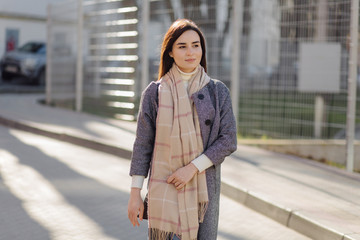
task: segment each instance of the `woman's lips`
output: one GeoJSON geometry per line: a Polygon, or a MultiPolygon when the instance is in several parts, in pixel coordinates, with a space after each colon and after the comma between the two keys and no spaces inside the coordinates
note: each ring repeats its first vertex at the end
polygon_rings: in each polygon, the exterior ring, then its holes
{"type": "Polygon", "coordinates": [[[197,59],[187,59],[184,61],[189,62],[193,62],[197,59]]]}

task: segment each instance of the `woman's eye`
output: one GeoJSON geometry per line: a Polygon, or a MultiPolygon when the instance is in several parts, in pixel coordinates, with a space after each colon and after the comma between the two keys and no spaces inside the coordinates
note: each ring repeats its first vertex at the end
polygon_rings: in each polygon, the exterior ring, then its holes
{"type": "Polygon", "coordinates": [[[196,48],[200,46],[197,44],[193,46],[196,48]]]}

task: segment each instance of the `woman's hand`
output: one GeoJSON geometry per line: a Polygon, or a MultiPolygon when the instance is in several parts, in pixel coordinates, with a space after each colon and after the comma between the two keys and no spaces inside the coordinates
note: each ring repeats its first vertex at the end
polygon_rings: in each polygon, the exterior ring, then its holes
{"type": "Polygon", "coordinates": [[[198,171],[198,170],[194,164],[192,163],[189,164],[177,170],[171,175],[168,177],[167,182],[168,184],[173,183],[177,190],[178,190],[182,189],[194,176],[198,171]]]}
{"type": "Polygon", "coordinates": [[[144,206],[143,201],[140,194],[141,190],[140,188],[131,188],[130,199],[129,197],[128,208],[128,217],[133,226],[140,226],[140,224],[138,221],[137,217],[138,215],[141,222],[143,219],[144,206]]]}

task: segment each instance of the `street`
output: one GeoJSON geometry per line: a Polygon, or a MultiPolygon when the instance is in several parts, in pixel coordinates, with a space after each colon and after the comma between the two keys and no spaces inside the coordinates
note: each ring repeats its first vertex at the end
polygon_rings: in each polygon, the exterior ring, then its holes
{"type": "Polygon", "coordinates": [[[22,78],[15,78],[10,81],[3,81],[0,76],[0,93],[42,93],[45,91],[45,87],[44,86],[32,85],[26,82],[26,80],[22,78]]]}
{"type": "MultiPolygon", "coordinates": [[[[0,222],[0,239],[8,240],[37,240],[54,239],[58,240],[87,239],[147,239],[147,223],[144,221],[139,228],[133,228],[127,218],[127,203],[131,178],[128,175],[130,161],[110,155],[30,133],[6,128],[0,126],[0,209],[1,213],[0,222]]],[[[309,239],[288,228],[233,201],[222,195],[221,200],[220,220],[218,240],[283,239],[309,239]]]]}

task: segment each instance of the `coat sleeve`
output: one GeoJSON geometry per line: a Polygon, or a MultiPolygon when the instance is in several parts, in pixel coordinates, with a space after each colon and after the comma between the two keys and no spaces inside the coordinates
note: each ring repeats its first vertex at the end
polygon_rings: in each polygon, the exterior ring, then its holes
{"type": "Polygon", "coordinates": [[[229,89],[223,84],[221,82],[218,87],[218,96],[219,106],[218,104],[220,115],[220,122],[219,131],[216,139],[203,153],[212,161],[214,165],[219,165],[224,161],[225,157],[236,151],[237,147],[237,136],[236,121],[233,112],[229,89]]]}
{"type": "Polygon", "coordinates": [[[150,167],[153,151],[155,139],[156,123],[157,110],[158,106],[157,99],[157,83],[151,83],[144,91],[141,96],[139,114],[138,113],[136,136],[135,141],[133,147],[130,170],[130,176],[135,175],[139,175],[147,177],[150,167]]]}

